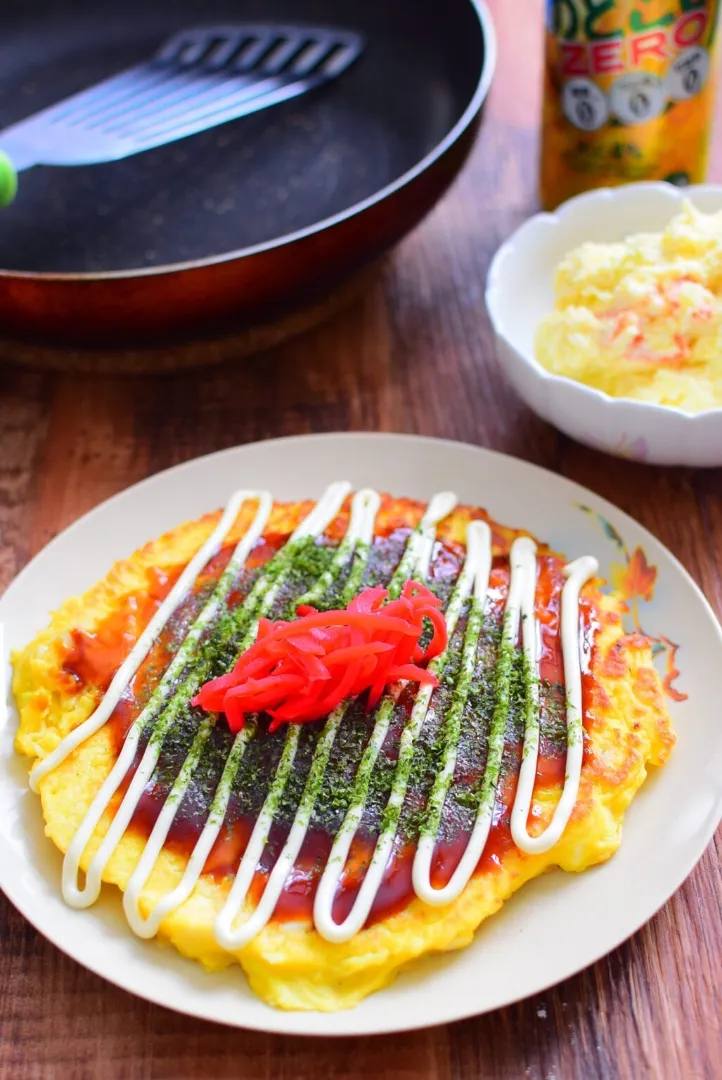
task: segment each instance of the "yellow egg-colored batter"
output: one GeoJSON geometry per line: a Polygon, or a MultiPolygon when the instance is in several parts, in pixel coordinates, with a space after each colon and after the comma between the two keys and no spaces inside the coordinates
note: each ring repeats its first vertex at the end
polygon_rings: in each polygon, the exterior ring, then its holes
{"type": "Polygon", "coordinates": [[[539,325],[536,336],[536,357],[540,364],[554,374],[568,377],[611,395],[670,406],[694,413],[722,406],[722,212],[707,216],[687,202],[661,234],[638,234],[616,243],[586,243],[569,253],[558,267],[555,280],[556,307],[539,325]]]}
{"type": "MultiPolygon", "coordinates": [[[[659,679],[648,638],[624,632],[621,615],[625,609],[622,594],[602,594],[596,581],[586,588],[593,597],[599,626],[589,663],[598,685],[591,699],[579,791],[571,818],[559,842],[543,853],[527,855],[511,844],[488,869],[475,873],[459,897],[445,907],[427,906],[418,897],[338,945],[323,939],[307,919],[269,922],[251,942],[230,952],[217,941],[213,927],[230,891],[236,872],[220,875],[204,870],[190,896],[162,920],[157,937],[212,971],[240,963],[258,997],[282,1009],[331,1011],[351,1007],[391,982],[401,968],[424,954],[463,948],[471,942],[475,930],[527,881],[555,867],[576,873],[610,858],[620,844],[624,814],[651,767],[663,764],[675,742],[659,679]]],[[[125,653],[149,616],[143,605],[153,574],[176,574],[205,541],[218,518],[206,517],[177,528],[113,567],[105,579],[80,597],[68,600],[53,616],[49,626],[14,658],[14,691],[20,715],[16,749],[33,759],[43,760],[94,711],[103,693],[81,669],[67,666],[73,634],[99,632],[94,641],[102,646],[110,619],[121,618],[125,653]]],[[[47,835],[65,853],[116,761],[120,750],[113,725],[108,723],[80,745],[39,783],[47,835]]],[[[140,899],[145,916],[181,881],[188,864],[189,852],[171,844],[162,849],[140,899]]],[[[146,845],[147,835],[131,822],[104,869],[103,880],[125,891],[146,845]]],[[[376,525],[381,532],[418,521],[423,505],[385,497],[376,525]]],[[[268,535],[288,535],[310,509],[307,503],[274,507],[267,529],[268,535]]],[[[439,527],[441,542],[462,543],[471,516],[482,512],[459,506],[439,527]]],[[[538,782],[533,813],[537,826],[550,820],[559,797],[559,782],[538,782]]],[[[85,871],[111,827],[118,801],[105,810],[80,861],[85,871]]],[[[493,523],[495,554],[507,549],[515,532],[493,523]]],[[[241,515],[228,540],[243,534],[250,521],[241,515]]]]}

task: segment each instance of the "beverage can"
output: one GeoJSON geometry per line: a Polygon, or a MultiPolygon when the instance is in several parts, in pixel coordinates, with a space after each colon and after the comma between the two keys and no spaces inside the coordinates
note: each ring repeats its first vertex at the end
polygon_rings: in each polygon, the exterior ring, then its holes
{"type": "Polygon", "coordinates": [[[542,205],[548,209],[587,189],[643,180],[666,180],[676,184],[701,183],[706,172],[715,88],[715,45],[719,0],[546,0],[546,53],[540,179],[542,205]]]}

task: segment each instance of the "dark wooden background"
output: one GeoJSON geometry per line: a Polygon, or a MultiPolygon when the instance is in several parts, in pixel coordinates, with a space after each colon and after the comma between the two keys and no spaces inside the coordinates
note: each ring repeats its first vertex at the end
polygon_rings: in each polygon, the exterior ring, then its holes
{"type": "MultiPolygon", "coordinates": [[[[499,69],[476,150],[461,178],[433,214],[397,251],[358,304],[323,328],[260,357],[196,374],[133,380],[37,374],[8,367],[0,370],[0,589],[57,532],[104,498],[157,470],[218,448],[283,434],[356,429],[409,431],[464,440],[535,461],[589,486],[637,517],[678,555],[722,615],[722,472],[647,468],[613,460],[574,444],[537,419],[516,399],[497,369],[482,293],[490,257],[503,238],[534,209],[541,60],[542,0],[491,0],[500,38],[499,69]]],[[[63,956],[42,938],[0,896],[0,1075],[4,1078],[224,1078],[423,1080],[556,1080],[621,1077],[672,1080],[722,1077],[722,947],[720,834],[685,885],[647,927],[603,961],[553,990],[495,1014],[416,1034],[338,1042],[238,1032],[175,1015],[115,989],[63,956]]],[[[711,176],[722,181],[722,153],[717,152],[711,176]]]]}

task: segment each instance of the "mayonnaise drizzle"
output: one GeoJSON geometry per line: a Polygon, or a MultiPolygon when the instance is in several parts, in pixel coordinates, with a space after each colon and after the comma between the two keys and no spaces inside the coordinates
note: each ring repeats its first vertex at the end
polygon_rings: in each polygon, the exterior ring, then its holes
{"type": "MultiPolygon", "coordinates": [[[[200,685],[199,676],[193,674],[170,698],[156,724],[140,763],[106,833],[88,867],[84,888],[77,885],[82,856],[97,826],[134,759],[139,740],[146,723],[157,709],[156,692],[129,730],[116,763],[97,794],[68,847],[63,864],[62,885],[64,899],[71,906],[80,908],[91,905],[99,895],[103,871],[128,826],[141,795],[156,766],[162,747],[163,737],[184,705],[189,701],[200,685]]],[[[261,535],[272,506],[272,499],[264,493],[254,522],[237,547],[214,593],[197,619],[165,674],[158,689],[169,684],[181,672],[204,629],[217,614],[246,558],[261,535]]],[[[320,532],[336,517],[350,488],[349,484],[337,483],[329,487],[322,498],[294,533],[289,543],[320,532]]],[[[277,591],[281,584],[278,577],[268,593],[277,591]]],[[[253,589],[242,607],[247,607],[254,596],[253,589]]]]}
{"type": "Polygon", "coordinates": [[[536,548],[532,541],[522,536],[512,544],[510,555],[510,581],[503,626],[502,642],[498,664],[497,695],[489,733],[487,759],[482,781],[479,805],[473,829],[465,851],[449,882],[441,889],[433,889],[429,878],[431,861],[436,838],[422,836],[419,847],[423,854],[417,865],[415,860],[413,879],[416,893],[429,904],[440,905],[449,903],[463,891],[478,864],[487,842],[492,822],[504,746],[504,737],[509,708],[509,698],[513,657],[519,630],[520,615],[525,604],[524,593],[536,577],[536,548]]]}
{"type": "MultiPolygon", "coordinates": [[[[483,625],[484,605],[488,589],[492,562],[492,549],[491,530],[485,523],[476,523],[478,533],[472,533],[472,525],[467,531],[467,542],[470,558],[472,551],[472,542],[477,534],[480,550],[474,560],[473,596],[463,646],[460,672],[457,686],[462,688],[461,693],[455,692],[450,709],[445,718],[446,745],[441,769],[435,780],[430,797],[425,827],[420,837],[413,865],[412,878],[414,889],[419,898],[431,905],[444,904],[457,894],[456,874],[444,889],[435,889],[430,881],[431,865],[445,800],[452,783],[456,765],[462,717],[472,680],[483,625]]],[[[465,886],[465,882],[459,886],[458,892],[465,886]]]]}
{"type": "MultiPolygon", "coordinates": [[[[463,892],[481,858],[491,829],[503,754],[514,660],[520,630],[526,670],[525,730],[521,769],[511,816],[511,834],[519,850],[533,854],[548,851],[561,837],[577,800],[583,756],[582,691],[579,643],[579,598],[582,587],[597,571],[596,559],[584,557],[567,566],[561,601],[561,638],[567,698],[567,752],[565,784],[551,820],[542,833],[530,837],[527,826],[534,790],[540,738],[539,631],[535,615],[536,547],[528,537],[515,539],[510,552],[510,578],[496,670],[496,697],[476,818],[467,847],[449,882],[440,889],[431,884],[431,869],[445,802],[455,773],[462,718],[471,686],[483,628],[492,559],[491,531],[484,522],[472,521],[467,528],[467,556],[444,615],[450,639],[465,605],[469,605],[457,683],[444,721],[442,766],[435,779],[413,865],[413,885],[416,896],[429,905],[446,905],[463,892]]],[[[233,583],[268,522],[273,500],[268,492],[240,491],[233,496],[212,534],[191,560],[117,672],[99,708],[32,770],[32,789],[106,723],[157,638],[233,526],[245,500],[258,500],[256,516],[237,546],[212,595],[188,633],[145,708],[130,727],[119,756],[72,839],[63,864],[63,897],[73,907],[85,907],[97,900],[104,871],[126,829],[159,760],[165,736],[203,679],[193,668],[194,654],[205,630],[220,616],[233,583]],[[134,776],[88,867],[83,888],[78,885],[81,857],[134,759],[141,735],[155,716],[151,736],[134,776]]],[[[331,912],[351,846],[362,819],[374,767],[389,730],[396,700],[389,694],[382,699],[353,784],[349,806],[316,889],[313,920],[319,934],[331,942],[347,941],[365,925],[392,853],[417,738],[428,715],[433,688],[422,686],[401,735],[397,766],[374,853],[353,906],[342,923],[336,923],[331,912]]],[[[280,761],[215,928],[216,939],[226,950],[240,949],[268,923],[303,844],[338,730],[349,706],[347,700],[330,713],[315,748],[310,770],[288,837],[254,910],[247,910],[248,895],[296,758],[301,726],[289,724],[280,761]]],[[[223,825],[235,777],[257,724],[251,720],[234,740],[205,823],[179,882],[144,914],[143,895],[217,719],[204,717],[127,886],[123,902],[129,925],[139,937],[153,937],[165,917],[192,896],[223,825]]],[[[260,617],[268,613],[290,571],[299,542],[321,534],[337,516],[351,487],[346,482],[331,485],[278,554],[272,575],[263,570],[237,612],[248,623],[237,651],[247,649],[255,638],[260,617]]],[[[354,495],[346,532],[327,570],[297,603],[317,603],[346,568],[345,603],[360,587],[371,549],[380,501],[377,492],[365,488],[354,495]]],[[[409,540],[388,586],[391,598],[398,596],[406,579],[428,576],[438,524],[454,510],[457,496],[446,491],[434,496],[409,540]]],[[[445,671],[449,648],[429,666],[437,675],[445,671]]]]}
{"type": "Polygon", "coordinates": [[[218,786],[221,799],[217,795],[211,807],[207,821],[189,859],[180,882],[155,905],[146,918],[140,911],[140,898],[169,832],[195,766],[192,756],[193,748],[186,759],[176,782],[157,820],[123,897],[123,906],[129,924],[135,933],[142,938],[152,938],[166,915],[177,908],[190,897],[198,881],[222,826],[231,792],[231,787],[247,745],[254,733],[254,724],[248,724],[235,739],[218,786]]]}
{"type": "MultiPolygon", "coordinates": [[[[532,699],[527,718],[521,766],[516,796],[511,816],[511,836],[518,848],[532,855],[546,852],[558,842],[567,825],[577,799],[583,758],[582,688],[579,643],[579,599],[581,588],[598,571],[598,561],[586,555],[565,567],[566,581],[562,591],[561,610],[561,637],[566,693],[567,751],[564,787],[551,821],[539,835],[529,836],[527,825],[537,768],[539,745],[539,711],[538,682],[534,678],[532,699]]],[[[523,647],[532,671],[537,672],[537,632],[534,614],[534,592],[532,587],[524,612],[526,616],[523,628],[523,647]]]]}
{"type": "MultiPolygon", "coordinates": [[[[362,802],[354,799],[334,843],[325,869],[318,886],[314,904],[314,922],[318,933],[330,942],[346,941],[355,935],[365,923],[384,875],[396,833],[396,827],[408,784],[408,768],[416,739],[426,717],[433,690],[431,686],[423,686],[418,693],[409,719],[403,730],[400,742],[398,764],[385,812],[386,824],[378,838],[370,864],[351,910],[341,924],[335,921],[332,912],[334,897],[364,808],[367,786],[362,802]]],[[[465,562],[445,614],[447,633],[451,637],[464,604],[469,596],[486,558],[484,524],[472,522],[467,529],[467,553],[465,562]]],[[[375,739],[373,735],[368,747],[373,747],[373,764],[383,743],[391,716],[391,711],[384,719],[384,730],[375,739]]],[[[430,670],[439,675],[443,669],[449,647],[447,651],[430,663],[430,670]]],[[[366,764],[362,759],[361,768],[366,764]]]]}
{"type": "MultiPolygon", "coordinates": [[[[316,747],[309,774],[288,837],[269,877],[257,907],[239,927],[233,925],[246,900],[289,770],[278,793],[273,785],[257,822],[228,897],[216,921],[214,933],[219,945],[229,950],[239,949],[256,935],[270,919],[305,838],[323,777],[338,729],[349,705],[348,701],[342,703],[330,714],[316,747]],[[273,809],[266,813],[269,800],[273,800],[273,809]]],[[[404,553],[389,585],[390,596],[397,595],[406,580],[415,574],[425,577],[428,572],[438,522],[452,512],[457,498],[451,493],[445,492],[433,497],[417,528],[412,533],[404,553]]],[[[298,725],[289,725],[286,748],[292,743],[294,755],[299,738],[298,725]]],[[[378,712],[385,712],[383,702],[378,712]]]]}
{"type": "MultiPolygon", "coordinates": [[[[32,769],[29,782],[32,790],[37,792],[40,781],[105,724],[121,699],[122,695],[168,621],[185,597],[203,568],[215,555],[234,524],[243,503],[251,499],[261,499],[256,520],[259,524],[259,530],[253,540],[258,539],[270,511],[272,500],[268,492],[239,491],[232,496],[216,528],[188,564],[144,630],[114,676],[98,708],[80,725],[61,741],[57,747],[32,769]]],[[[169,680],[163,689],[166,696],[170,688],[169,680]]]]}
{"type": "MultiPolygon", "coordinates": [[[[206,822],[197,841],[180,883],[156,905],[147,918],[142,917],[140,907],[141,895],[169,832],[181,801],[190,782],[195,764],[191,761],[194,751],[194,743],[165,805],[154,826],[143,854],[136,867],[124,895],[124,908],[131,928],[142,937],[153,937],[163,918],[188,898],[195,887],[222,825],[230,798],[232,786],[253,728],[250,724],[236,736],[206,822]]],[[[241,867],[234,881],[235,895],[249,887],[280,799],[295,758],[300,732],[298,725],[290,725],[282,757],[268,795],[256,823],[246,851],[246,869],[241,867]],[[250,875],[245,883],[249,867],[250,875]]],[[[353,497],[347,532],[329,568],[319,581],[328,589],[357,546],[370,547],[380,500],[376,492],[364,488],[353,497]]],[[[312,603],[323,595],[316,585],[297,602],[312,603]]],[[[317,527],[317,519],[311,525],[317,527]]]]}

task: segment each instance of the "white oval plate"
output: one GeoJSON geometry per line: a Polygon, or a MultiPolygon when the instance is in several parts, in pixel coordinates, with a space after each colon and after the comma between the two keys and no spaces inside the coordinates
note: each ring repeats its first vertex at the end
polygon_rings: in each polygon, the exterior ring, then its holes
{"type": "Polygon", "coordinates": [[[539,991],[575,973],[617,946],[655,913],[690,873],[712,836],[722,810],[722,742],[718,712],[722,633],[710,608],[684,569],[658,541],[622,512],[573,483],[521,461],[462,444],[409,436],[341,434],[284,439],[240,447],[192,461],[146,480],[99,506],[54,540],[14,581],[0,602],[5,639],[1,671],[7,679],[9,650],[26,643],[47,621],[49,610],[103,577],[112,562],[167,529],[223,504],[236,486],[269,487],[281,500],[316,496],[331,479],[348,478],[357,487],[368,485],[420,499],[451,486],[464,501],[483,506],[500,522],[528,529],[572,558],[588,552],[598,555],[604,576],[623,558],[614,530],[631,554],[639,544],[658,571],[654,602],[640,604],[640,621],[648,635],[665,635],[680,643],[678,688],[690,696],[684,704],[670,703],[679,742],[667,766],[649,779],[629,811],[621,850],[608,863],[578,876],[556,872],[526,886],[482,927],[469,949],[413,964],[391,987],[370,997],[353,1011],[333,1014],[279,1012],[253,997],[239,968],[211,975],[165,946],[136,939],[124,921],[117,891],[107,887],[99,904],[88,912],[68,909],[60,896],[60,856],[43,831],[39,801],[27,788],[27,763],[13,753],[12,741],[17,719],[12,703],[0,729],[0,888],[35,927],[63,951],[104,978],[142,997],[185,1013],[242,1027],[292,1034],[353,1035],[398,1031],[448,1022],[499,1007],[539,991]]]}

